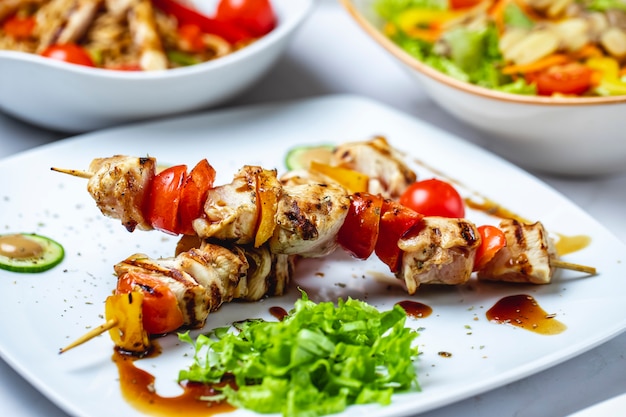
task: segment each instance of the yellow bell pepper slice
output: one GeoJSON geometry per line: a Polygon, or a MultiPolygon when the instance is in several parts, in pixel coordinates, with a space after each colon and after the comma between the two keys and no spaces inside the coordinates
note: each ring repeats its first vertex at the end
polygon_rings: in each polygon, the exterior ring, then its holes
{"type": "Polygon", "coordinates": [[[257,223],[257,228],[255,236],[254,246],[258,248],[272,236],[276,225],[275,219],[278,207],[278,201],[282,188],[277,178],[276,170],[266,170],[264,169],[257,174],[257,179],[256,183],[257,191],[257,198],[259,210],[259,217],[257,223]]]}
{"type": "Polygon", "coordinates": [[[423,39],[429,41],[435,41],[440,35],[446,23],[458,18],[465,14],[465,11],[431,9],[413,8],[400,13],[396,21],[398,28],[406,34],[411,37],[423,39]]]}
{"type": "Polygon", "coordinates": [[[143,329],[142,314],[142,307],[144,295],[141,291],[133,291],[128,293],[111,295],[105,300],[105,315],[107,322],[111,321],[115,321],[116,325],[109,330],[109,334],[115,345],[120,349],[127,352],[142,354],[150,350],[150,341],[147,332],[143,329]]]}
{"type": "Polygon", "coordinates": [[[311,171],[317,172],[324,175],[343,186],[349,193],[353,194],[359,192],[367,192],[369,185],[369,177],[361,172],[346,168],[322,163],[312,160],[310,167],[311,171]]]}

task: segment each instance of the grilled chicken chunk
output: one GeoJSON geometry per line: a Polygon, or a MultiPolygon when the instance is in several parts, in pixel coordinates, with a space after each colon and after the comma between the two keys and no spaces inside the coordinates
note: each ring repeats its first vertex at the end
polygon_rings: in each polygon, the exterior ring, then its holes
{"type": "Polygon", "coordinates": [[[150,181],[154,178],[156,170],[156,159],[148,157],[143,158],[118,155],[111,157],[94,159],[90,165],[89,172],[93,174],[89,179],[87,188],[98,207],[104,215],[120,219],[127,230],[131,232],[136,228],[143,230],[151,230],[152,227],[142,214],[143,203],[150,181]]]}
{"type": "Polygon", "coordinates": [[[102,4],[103,0],[52,0],[40,8],[35,15],[37,21],[36,30],[40,38],[37,52],[41,53],[44,49],[53,44],[60,44],[75,43],[84,35],[96,16],[99,9],[102,4]]]}
{"type": "Polygon", "coordinates": [[[333,153],[333,165],[340,166],[364,173],[370,177],[368,192],[375,194],[380,194],[388,198],[397,199],[407,187],[416,180],[416,174],[407,165],[398,151],[391,147],[384,137],[378,136],[369,141],[351,142],[337,146],[333,153]]]}
{"type": "Polygon", "coordinates": [[[546,284],[551,282],[553,271],[550,260],[556,258],[556,251],[553,243],[543,225],[539,222],[531,224],[525,224],[512,219],[501,220],[500,227],[506,237],[507,245],[499,251],[491,261],[482,269],[478,273],[478,279],[485,280],[540,284],[546,284]]]}
{"type": "Polygon", "coordinates": [[[130,29],[134,44],[139,53],[139,64],[142,69],[147,71],[162,70],[167,69],[168,63],[158,32],[152,4],[150,0],[133,0],[131,8],[128,13],[128,18],[130,29]]]}
{"type": "Polygon", "coordinates": [[[239,244],[251,244],[254,240],[257,221],[259,214],[259,210],[257,202],[257,174],[263,169],[255,166],[244,166],[235,176],[231,183],[215,187],[209,190],[204,209],[206,217],[197,219],[193,223],[194,229],[200,237],[219,239],[239,244]]]}
{"type": "Polygon", "coordinates": [[[423,217],[423,226],[416,235],[403,238],[399,240],[398,245],[403,252],[401,263],[401,268],[397,275],[400,279],[404,280],[409,294],[414,294],[421,284],[441,284],[454,285],[467,283],[472,273],[475,256],[481,241],[480,236],[474,224],[466,220],[440,217],[423,217]]]}
{"type": "Polygon", "coordinates": [[[0,21],[10,16],[20,9],[21,7],[30,5],[43,3],[44,0],[2,0],[0,3],[0,21]]]}
{"type": "Polygon", "coordinates": [[[282,194],[278,202],[278,208],[276,216],[276,228],[269,242],[270,251],[277,254],[300,255],[306,257],[320,257],[331,253],[337,246],[336,236],[347,215],[350,204],[349,196],[344,188],[334,183],[305,183],[293,185],[284,185],[282,194]]]}

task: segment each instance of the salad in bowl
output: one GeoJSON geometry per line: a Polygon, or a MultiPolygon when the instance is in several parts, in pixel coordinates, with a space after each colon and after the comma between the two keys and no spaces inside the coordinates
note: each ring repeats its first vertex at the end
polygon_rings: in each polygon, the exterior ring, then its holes
{"type": "Polygon", "coordinates": [[[443,73],[465,82],[499,91],[525,95],[603,96],[626,95],[626,2],[619,0],[377,0],[373,7],[383,21],[382,32],[410,55],[443,73]]]}

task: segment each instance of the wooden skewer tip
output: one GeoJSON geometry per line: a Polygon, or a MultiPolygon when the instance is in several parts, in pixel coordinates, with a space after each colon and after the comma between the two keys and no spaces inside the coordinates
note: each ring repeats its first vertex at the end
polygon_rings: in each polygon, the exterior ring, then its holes
{"type": "Polygon", "coordinates": [[[550,264],[554,267],[564,269],[572,270],[586,273],[590,275],[596,275],[597,271],[595,267],[588,266],[574,263],[568,262],[558,259],[552,259],[550,264]]]}
{"type": "Polygon", "coordinates": [[[90,340],[111,329],[116,327],[118,325],[118,321],[114,319],[111,319],[106,322],[91,330],[80,337],[65,347],[59,350],[59,355],[90,340]]]}
{"type": "Polygon", "coordinates": [[[53,167],[51,167],[51,170],[54,171],[61,173],[67,174],[73,176],[88,179],[90,178],[94,175],[90,172],[81,170],[68,169],[53,167]]]}

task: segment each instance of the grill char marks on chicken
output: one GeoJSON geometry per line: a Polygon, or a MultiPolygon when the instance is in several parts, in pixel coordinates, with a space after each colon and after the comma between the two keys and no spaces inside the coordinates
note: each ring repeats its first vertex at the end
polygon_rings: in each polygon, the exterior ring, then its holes
{"type": "Polygon", "coordinates": [[[90,165],[89,172],[93,174],[89,179],[87,188],[97,206],[105,216],[118,218],[130,233],[137,228],[141,230],[151,230],[152,226],[144,217],[142,210],[150,183],[155,176],[156,164],[156,159],[148,157],[136,157],[118,155],[111,157],[94,159],[90,165]]]}
{"type": "Polygon", "coordinates": [[[499,226],[506,236],[507,244],[482,270],[478,271],[478,279],[485,280],[539,284],[546,284],[551,282],[553,271],[551,264],[551,259],[556,259],[556,251],[553,243],[542,223],[525,224],[513,219],[506,219],[501,221],[499,226]]]}

